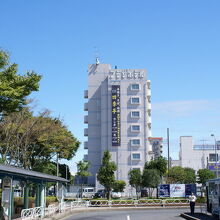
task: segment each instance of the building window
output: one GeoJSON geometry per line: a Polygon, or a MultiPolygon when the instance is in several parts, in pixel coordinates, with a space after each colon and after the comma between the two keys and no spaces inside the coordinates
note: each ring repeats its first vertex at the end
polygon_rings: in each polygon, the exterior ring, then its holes
{"type": "Polygon", "coordinates": [[[131,113],[131,117],[134,118],[140,118],[140,111],[132,111],[131,113]]]}
{"type": "Polygon", "coordinates": [[[131,90],[135,91],[139,91],[140,89],[140,85],[138,84],[131,84],[131,90]]]}
{"type": "Polygon", "coordinates": [[[132,139],[131,142],[131,146],[140,146],[140,139],[132,139]]]}
{"type": "Polygon", "coordinates": [[[215,154],[209,154],[209,161],[212,162],[218,161],[218,153],[217,155],[215,154]]]}
{"type": "Polygon", "coordinates": [[[141,158],[141,154],[139,153],[132,153],[132,160],[140,160],[141,158]]]}
{"type": "Polygon", "coordinates": [[[140,132],[140,125],[132,125],[131,127],[131,131],[134,132],[140,132]]]}
{"type": "Polygon", "coordinates": [[[131,104],[140,104],[140,98],[138,97],[131,97],[131,104]]]}

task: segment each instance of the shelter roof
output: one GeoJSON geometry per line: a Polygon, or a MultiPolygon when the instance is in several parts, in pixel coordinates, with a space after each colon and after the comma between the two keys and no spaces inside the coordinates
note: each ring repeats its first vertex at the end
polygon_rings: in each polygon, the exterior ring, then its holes
{"type": "Polygon", "coordinates": [[[49,182],[60,182],[64,183],[69,182],[69,181],[63,178],[47,174],[39,172],[33,171],[28,170],[20,168],[13,166],[6,165],[0,164],[0,175],[3,176],[13,176],[14,179],[27,180],[35,181],[40,182],[38,181],[49,182]]]}

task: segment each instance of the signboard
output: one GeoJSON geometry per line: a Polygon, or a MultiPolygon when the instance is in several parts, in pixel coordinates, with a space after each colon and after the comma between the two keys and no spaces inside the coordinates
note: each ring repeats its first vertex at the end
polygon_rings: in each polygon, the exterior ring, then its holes
{"type": "Polygon", "coordinates": [[[112,146],[120,146],[121,142],[121,123],[120,106],[120,85],[112,85],[112,146]]]}
{"type": "Polygon", "coordinates": [[[170,197],[185,197],[185,184],[170,184],[170,197]]]}
{"type": "Polygon", "coordinates": [[[168,184],[161,184],[163,185],[159,185],[158,188],[158,197],[170,197],[170,185],[168,184]]]}
{"type": "Polygon", "coordinates": [[[143,79],[145,75],[145,71],[143,70],[136,70],[120,69],[122,70],[117,69],[116,71],[112,70],[109,74],[108,78],[111,80],[123,80],[123,79],[127,80],[131,80],[138,79],[138,80],[143,79]]]}
{"type": "Polygon", "coordinates": [[[196,195],[196,184],[160,184],[162,185],[158,185],[158,197],[187,197],[193,193],[196,195]]]}
{"type": "Polygon", "coordinates": [[[209,170],[214,171],[218,171],[216,170],[220,171],[220,164],[209,164],[208,167],[209,170]]]}
{"type": "Polygon", "coordinates": [[[196,184],[186,184],[185,187],[185,197],[189,197],[193,192],[195,196],[196,194],[196,184]]]}

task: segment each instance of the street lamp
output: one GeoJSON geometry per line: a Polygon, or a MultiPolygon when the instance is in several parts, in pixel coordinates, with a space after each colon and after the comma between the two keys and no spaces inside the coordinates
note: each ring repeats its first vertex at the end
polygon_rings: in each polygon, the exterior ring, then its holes
{"type": "Polygon", "coordinates": [[[215,147],[215,159],[216,173],[217,171],[216,176],[218,179],[218,166],[217,162],[218,158],[217,151],[216,139],[214,134],[212,134],[210,135],[214,138],[215,142],[214,149],[215,147]]]}

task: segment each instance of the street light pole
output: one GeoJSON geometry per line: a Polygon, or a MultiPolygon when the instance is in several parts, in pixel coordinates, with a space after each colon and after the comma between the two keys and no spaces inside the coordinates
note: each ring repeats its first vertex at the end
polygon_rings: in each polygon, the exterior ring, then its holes
{"type": "Polygon", "coordinates": [[[215,150],[215,160],[216,174],[217,179],[218,177],[218,162],[217,164],[218,159],[217,150],[216,139],[214,134],[212,134],[210,135],[214,138],[215,144],[214,146],[215,150]]]}

